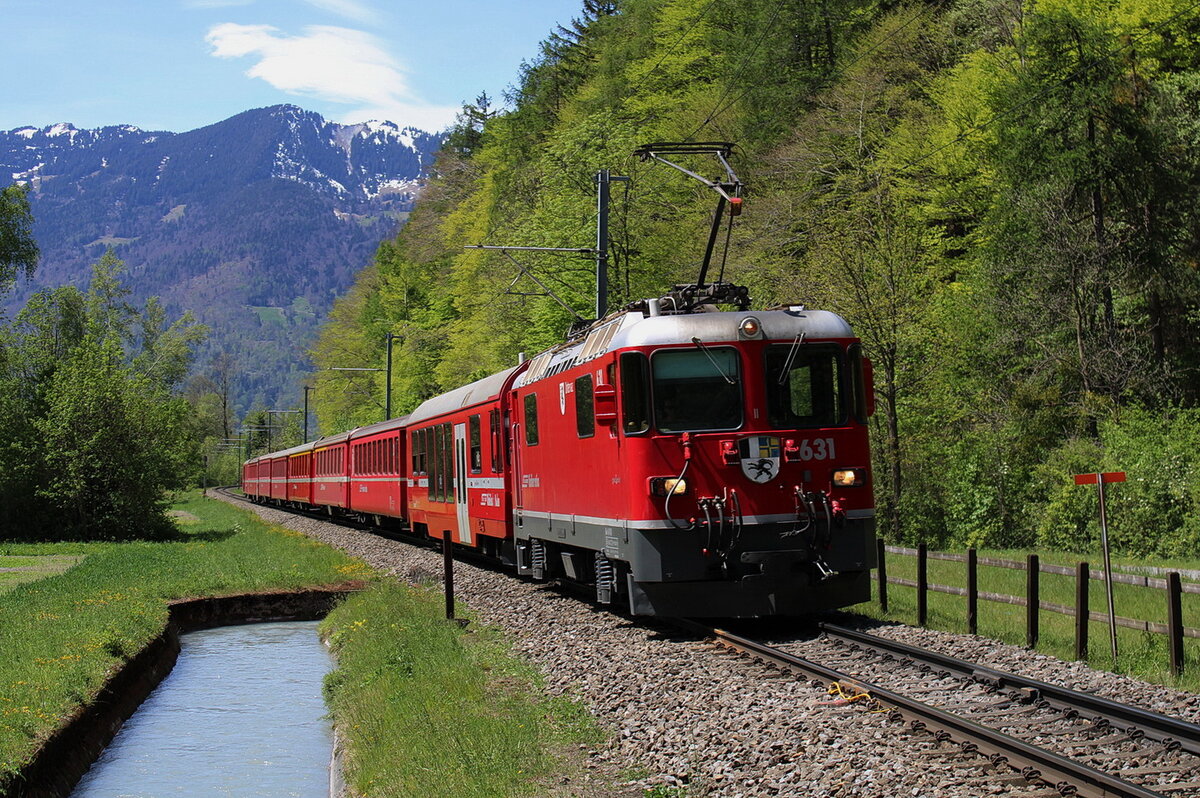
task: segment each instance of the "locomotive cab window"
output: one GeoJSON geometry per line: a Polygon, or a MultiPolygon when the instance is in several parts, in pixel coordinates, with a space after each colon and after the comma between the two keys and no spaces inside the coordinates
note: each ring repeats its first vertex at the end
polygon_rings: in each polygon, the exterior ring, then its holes
{"type": "Polygon", "coordinates": [[[842,389],[842,362],[840,348],[834,345],[799,345],[784,344],[768,346],[765,357],[769,423],[776,429],[837,426],[844,425],[846,417],[845,399],[842,389]]]}
{"type": "Polygon", "coordinates": [[[589,373],[574,380],[574,391],[576,411],[577,433],[579,438],[587,438],[595,436],[595,421],[593,379],[589,373]]]}
{"type": "Polygon", "coordinates": [[[651,357],[652,390],[655,424],[660,432],[678,432],[704,430],[724,430],[738,428],[742,422],[742,393],[737,352],[733,348],[706,346],[702,349],[661,350],[651,357]]]}
{"type": "Polygon", "coordinates": [[[627,352],[620,355],[620,379],[622,399],[622,429],[626,435],[636,435],[644,433],[649,429],[649,368],[646,356],[638,352],[627,352]]]}
{"type": "Polygon", "coordinates": [[[866,424],[868,420],[868,406],[865,381],[865,367],[861,343],[850,346],[847,354],[852,410],[855,417],[861,424],[866,424]]]}
{"type": "Polygon", "coordinates": [[[533,392],[524,397],[525,443],[530,446],[538,444],[537,396],[533,392]]]}

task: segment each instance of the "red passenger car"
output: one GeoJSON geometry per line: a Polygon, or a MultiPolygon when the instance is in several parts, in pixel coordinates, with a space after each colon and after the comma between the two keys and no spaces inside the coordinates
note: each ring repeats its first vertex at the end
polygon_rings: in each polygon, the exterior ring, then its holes
{"type": "Polygon", "coordinates": [[[296,506],[305,507],[312,503],[312,443],[306,443],[288,450],[283,453],[287,458],[287,500],[296,506]]]}
{"type": "Polygon", "coordinates": [[[513,553],[510,508],[510,491],[506,484],[505,420],[509,414],[510,385],[528,364],[523,364],[426,401],[406,419],[409,441],[409,519],[414,531],[439,538],[449,530],[457,543],[479,548],[488,554],[511,561],[513,553]]]}
{"type": "Polygon", "coordinates": [[[285,452],[276,452],[269,456],[269,498],[276,504],[281,504],[287,500],[287,458],[285,452]]]}
{"type": "Polygon", "coordinates": [[[408,488],[406,476],[407,450],[404,429],[406,416],[377,424],[355,429],[348,437],[350,471],[348,501],[350,510],[364,522],[372,522],[377,526],[385,526],[385,519],[404,519],[406,515],[406,500],[408,488]]]}
{"type": "Polygon", "coordinates": [[[325,509],[331,516],[337,508],[344,509],[349,507],[348,496],[349,466],[349,450],[348,441],[351,431],[320,439],[311,444],[313,457],[312,505],[325,509]]]}
{"type": "Polygon", "coordinates": [[[243,493],[248,497],[256,500],[260,497],[259,474],[259,463],[261,458],[256,457],[244,462],[242,469],[242,481],[241,485],[243,493]]]}

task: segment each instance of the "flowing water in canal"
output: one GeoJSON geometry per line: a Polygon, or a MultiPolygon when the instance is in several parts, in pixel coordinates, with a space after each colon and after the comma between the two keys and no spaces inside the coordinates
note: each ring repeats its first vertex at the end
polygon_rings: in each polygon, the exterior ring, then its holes
{"type": "Polygon", "coordinates": [[[316,622],[288,622],[225,627],[182,635],[182,650],[174,669],[122,728],[73,793],[71,798],[161,798],[165,796],[228,796],[232,798],[328,797],[332,741],[321,690],[323,677],[333,663],[318,637],[316,622]]]}

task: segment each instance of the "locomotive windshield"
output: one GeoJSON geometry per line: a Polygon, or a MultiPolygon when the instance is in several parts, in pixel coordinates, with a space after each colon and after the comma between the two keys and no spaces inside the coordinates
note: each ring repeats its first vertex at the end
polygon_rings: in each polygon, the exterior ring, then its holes
{"type": "Polygon", "coordinates": [[[653,407],[656,426],[662,432],[734,429],[742,424],[742,390],[737,353],[733,348],[705,346],[701,349],[657,351],[651,359],[653,407]]]}
{"type": "Polygon", "coordinates": [[[846,408],[841,387],[842,358],[840,348],[833,345],[773,345],[766,348],[765,358],[769,422],[773,429],[808,427],[841,426],[846,421],[846,408]]]}

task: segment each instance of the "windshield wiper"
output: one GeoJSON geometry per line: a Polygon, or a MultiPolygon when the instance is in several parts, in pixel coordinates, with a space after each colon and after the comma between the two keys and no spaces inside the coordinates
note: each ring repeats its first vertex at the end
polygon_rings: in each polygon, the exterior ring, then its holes
{"type": "Polygon", "coordinates": [[[777,384],[782,385],[786,382],[789,375],[790,369],[798,350],[806,335],[806,331],[803,331],[798,334],[793,342],[783,366],[780,377],[777,384]]]}
{"type": "Polygon", "coordinates": [[[708,349],[698,337],[694,337],[690,340],[699,350],[703,352],[713,365],[719,375],[730,385],[735,385],[736,381],[731,377],[725,374],[723,370],[716,360],[711,354],[708,349]]]}

